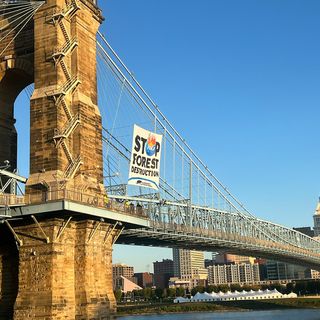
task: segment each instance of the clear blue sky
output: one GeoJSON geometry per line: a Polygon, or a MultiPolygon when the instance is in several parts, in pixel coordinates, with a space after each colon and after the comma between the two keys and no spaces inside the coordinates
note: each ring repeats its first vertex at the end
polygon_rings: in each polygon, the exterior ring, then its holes
{"type": "MultiPolygon", "coordinates": [[[[193,148],[215,173],[256,216],[289,226],[310,226],[317,199],[320,193],[320,149],[319,144],[320,128],[319,124],[320,114],[320,0],[160,0],[99,0],[106,19],[101,29],[109,41],[164,112],[193,148]]],[[[114,261],[133,264],[137,271],[152,270],[152,261],[172,256],[169,249],[153,249],[137,247],[115,246],[114,261]]]]}

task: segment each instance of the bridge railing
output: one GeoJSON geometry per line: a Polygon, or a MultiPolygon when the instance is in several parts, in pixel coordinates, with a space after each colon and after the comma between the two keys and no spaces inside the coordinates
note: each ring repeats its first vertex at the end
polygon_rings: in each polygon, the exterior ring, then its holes
{"type": "Polygon", "coordinates": [[[152,223],[163,223],[180,228],[197,228],[205,233],[210,231],[221,232],[227,234],[236,234],[244,237],[248,237],[261,240],[293,247],[310,250],[316,253],[320,253],[320,242],[316,239],[310,237],[297,231],[277,224],[252,217],[242,217],[231,211],[225,211],[213,208],[195,205],[191,205],[189,201],[174,202],[156,199],[150,199],[138,197],[126,197],[114,195],[109,196],[119,199],[127,199],[137,201],[143,205],[144,209],[152,223]]]}
{"type": "Polygon", "coordinates": [[[25,204],[25,197],[20,195],[10,194],[9,194],[3,193],[5,194],[0,194],[0,207],[5,207],[20,206],[25,204]]]}
{"type": "Polygon", "coordinates": [[[268,242],[277,245],[281,245],[309,250],[316,254],[320,253],[320,242],[316,239],[310,237],[295,230],[270,222],[254,218],[244,218],[232,212],[221,211],[216,209],[201,207],[194,205],[191,206],[184,203],[174,203],[169,202],[160,204],[148,203],[148,215],[151,221],[155,223],[160,223],[178,227],[179,228],[197,228],[205,233],[210,232],[221,232],[225,234],[232,234],[268,242]]]}
{"type": "Polygon", "coordinates": [[[112,199],[105,195],[106,194],[98,193],[94,194],[85,192],[85,191],[74,189],[56,189],[52,190],[47,190],[40,193],[33,194],[29,194],[24,197],[24,204],[38,204],[51,202],[61,200],[67,200],[82,204],[89,205],[97,208],[106,209],[113,211],[136,216],[143,217],[147,217],[147,213],[145,209],[140,205],[137,202],[131,201],[130,202],[123,199],[112,199]]]}

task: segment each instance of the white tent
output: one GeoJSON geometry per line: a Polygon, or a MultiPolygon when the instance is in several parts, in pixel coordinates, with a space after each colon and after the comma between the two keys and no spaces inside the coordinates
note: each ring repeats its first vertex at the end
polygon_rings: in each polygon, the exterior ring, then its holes
{"type": "Polygon", "coordinates": [[[297,298],[297,294],[292,292],[290,293],[282,296],[285,298],[297,298]]]}
{"type": "Polygon", "coordinates": [[[182,297],[178,297],[174,299],[174,303],[181,303],[190,302],[190,299],[182,297]]]}
{"type": "Polygon", "coordinates": [[[217,298],[219,296],[218,293],[213,292],[210,294],[213,298],[217,298]]]}
{"type": "Polygon", "coordinates": [[[212,295],[206,292],[202,293],[199,293],[199,292],[195,294],[196,295],[191,298],[191,300],[192,302],[197,301],[197,302],[204,301],[213,301],[215,300],[212,295]]]}
{"type": "Polygon", "coordinates": [[[296,298],[297,296],[294,292],[287,295],[282,294],[275,289],[271,291],[267,289],[263,291],[261,290],[255,291],[251,290],[248,292],[244,290],[240,292],[236,291],[232,292],[228,291],[227,293],[220,292],[216,293],[214,292],[210,293],[210,294],[206,292],[202,293],[196,293],[190,300],[185,298],[179,297],[174,300],[175,303],[190,302],[208,302],[212,301],[231,300],[247,300],[268,299],[291,298],[296,298]]]}

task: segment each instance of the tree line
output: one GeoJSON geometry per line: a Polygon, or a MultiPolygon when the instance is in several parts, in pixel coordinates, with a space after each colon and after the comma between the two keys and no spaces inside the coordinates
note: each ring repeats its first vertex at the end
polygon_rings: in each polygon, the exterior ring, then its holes
{"type": "Polygon", "coordinates": [[[270,290],[276,289],[283,294],[287,294],[291,292],[297,293],[299,295],[316,295],[320,294],[320,280],[299,280],[284,284],[276,283],[272,284],[252,285],[242,285],[238,284],[222,285],[197,286],[191,289],[179,287],[177,288],[145,288],[141,290],[135,290],[129,293],[125,294],[120,290],[114,291],[115,297],[118,302],[126,300],[135,301],[148,301],[152,302],[171,301],[176,297],[182,296],[187,297],[193,296],[198,292],[202,293],[207,292],[209,293],[223,291],[221,292],[234,291],[240,291],[244,290],[248,291],[252,290],[256,291],[269,289],[270,290]]]}

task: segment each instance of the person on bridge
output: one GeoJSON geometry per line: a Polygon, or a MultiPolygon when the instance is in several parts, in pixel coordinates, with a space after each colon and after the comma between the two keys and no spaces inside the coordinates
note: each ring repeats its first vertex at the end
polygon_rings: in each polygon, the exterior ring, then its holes
{"type": "Polygon", "coordinates": [[[134,214],[135,208],[135,207],[134,203],[131,203],[130,206],[130,213],[133,214],[134,214]]]}
{"type": "Polygon", "coordinates": [[[109,199],[106,193],[104,196],[104,206],[108,208],[110,207],[110,204],[109,199]]]}
{"type": "Polygon", "coordinates": [[[138,202],[136,209],[138,215],[142,215],[143,213],[143,209],[141,204],[139,203],[138,202]]]}
{"type": "Polygon", "coordinates": [[[124,204],[125,210],[125,212],[129,212],[130,210],[130,203],[127,199],[124,204]]]}

